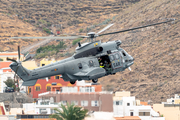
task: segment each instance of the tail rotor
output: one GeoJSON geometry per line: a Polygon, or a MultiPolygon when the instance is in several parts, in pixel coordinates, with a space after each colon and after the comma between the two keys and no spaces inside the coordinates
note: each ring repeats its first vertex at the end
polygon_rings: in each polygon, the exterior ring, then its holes
{"type": "MultiPolygon", "coordinates": [[[[16,77],[18,79],[16,76],[19,68],[20,67],[22,62],[28,61],[28,60],[32,58],[30,57],[22,61],[20,61],[21,57],[20,52],[20,46],[18,46],[18,56],[17,60],[12,59],[7,57],[6,59],[9,61],[11,61],[17,64],[14,65],[18,67],[12,70],[15,72],[14,77],[14,84],[15,82],[16,77]]],[[[23,68],[25,67],[21,67],[23,70],[24,71],[28,74],[30,74],[23,68]]],[[[16,85],[15,88],[16,90],[16,85]]]]}

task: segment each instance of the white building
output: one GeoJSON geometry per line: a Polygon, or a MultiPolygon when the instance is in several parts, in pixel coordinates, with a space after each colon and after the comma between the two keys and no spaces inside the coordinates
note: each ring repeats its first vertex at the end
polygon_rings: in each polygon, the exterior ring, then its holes
{"type": "MultiPolygon", "coordinates": [[[[159,114],[152,109],[151,106],[146,106],[140,105],[142,106],[137,106],[136,101],[134,96],[132,97],[126,97],[120,96],[120,93],[118,97],[117,95],[116,97],[113,101],[113,105],[114,117],[118,117],[131,116],[138,116],[142,119],[140,120],[165,120],[165,118],[163,117],[159,117],[159,114]],[[119,97],[119,99],[116,98],[119,97]]],[[[122,93],[124,94],[123,91],[122,93]]]]}
{"type": "Polygon", "coordinates": [[[25,114],[43,114],[41,113],[48,114],[53,114],[55,112],[54,109],[55,108],[59,108],[60,103],[54,103],[53,100],[45,100],[39,99],[38,102],[34,103],[27,103],[23,104],[23,106],[25,114]]]}
{"type": "Polygon", "coordinates": [[[6,81],[8,79],[13,79],[14,75],[14,73],[10,71],[12,70],[8,67],[2,68],[1,67],[1,62],[2,64],[5,63],[7,62],[3,62],[3,63],[1,61],[0,66],[0,93],[3,93],[4,88],[7,87],[5,83],[3,82],[6,81]]]}

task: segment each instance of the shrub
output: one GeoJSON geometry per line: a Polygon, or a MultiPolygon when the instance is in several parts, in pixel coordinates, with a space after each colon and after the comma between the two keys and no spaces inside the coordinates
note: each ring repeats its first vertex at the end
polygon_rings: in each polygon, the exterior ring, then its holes
{"type": "Polygon", "coordinates": [[[72,45],[74,45],[82,40],[82,38],[79,38],[75,40],[72,42],[72,45]]]}
{"type": "Polygon", "coordinates": [[[83,30],[82,27],[81,29],[79,29],[80,34],[83,30]]]}
{"type": "Polygon", "coordinates": [[[43,28],[43,29],[46,33],[51,34],[51,31],[47,28],[43,28]]]}

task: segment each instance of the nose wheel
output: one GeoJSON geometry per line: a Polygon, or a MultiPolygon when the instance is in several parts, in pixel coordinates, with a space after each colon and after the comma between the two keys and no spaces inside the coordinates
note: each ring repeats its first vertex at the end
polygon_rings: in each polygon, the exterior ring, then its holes
{"type": "Polygon", "coordinates": [[[98,79],[92,79],[93,84],[94,83],[97,83],[98,81],[98,79]]]}

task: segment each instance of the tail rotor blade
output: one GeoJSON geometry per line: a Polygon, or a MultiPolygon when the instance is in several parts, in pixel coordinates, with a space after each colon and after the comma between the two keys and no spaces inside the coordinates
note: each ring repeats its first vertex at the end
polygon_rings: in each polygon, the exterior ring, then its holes
{"type": "Polygon", "coordinates": [[[20,46],[18,46],[18,58],[20,62],[20,46]]]}
{"type": "Polygon", "coordinates": [[[9,61],[16,62],[17,64],[17,61],[13,59],[11,59],[7,57],[6,59],[9,61]]]}
{"type": "Polygon", "coordinates": [[[28,60],[33,58],[29,57],[28,58],[22,61],[23,62],[28,61],[28,60]]]}

